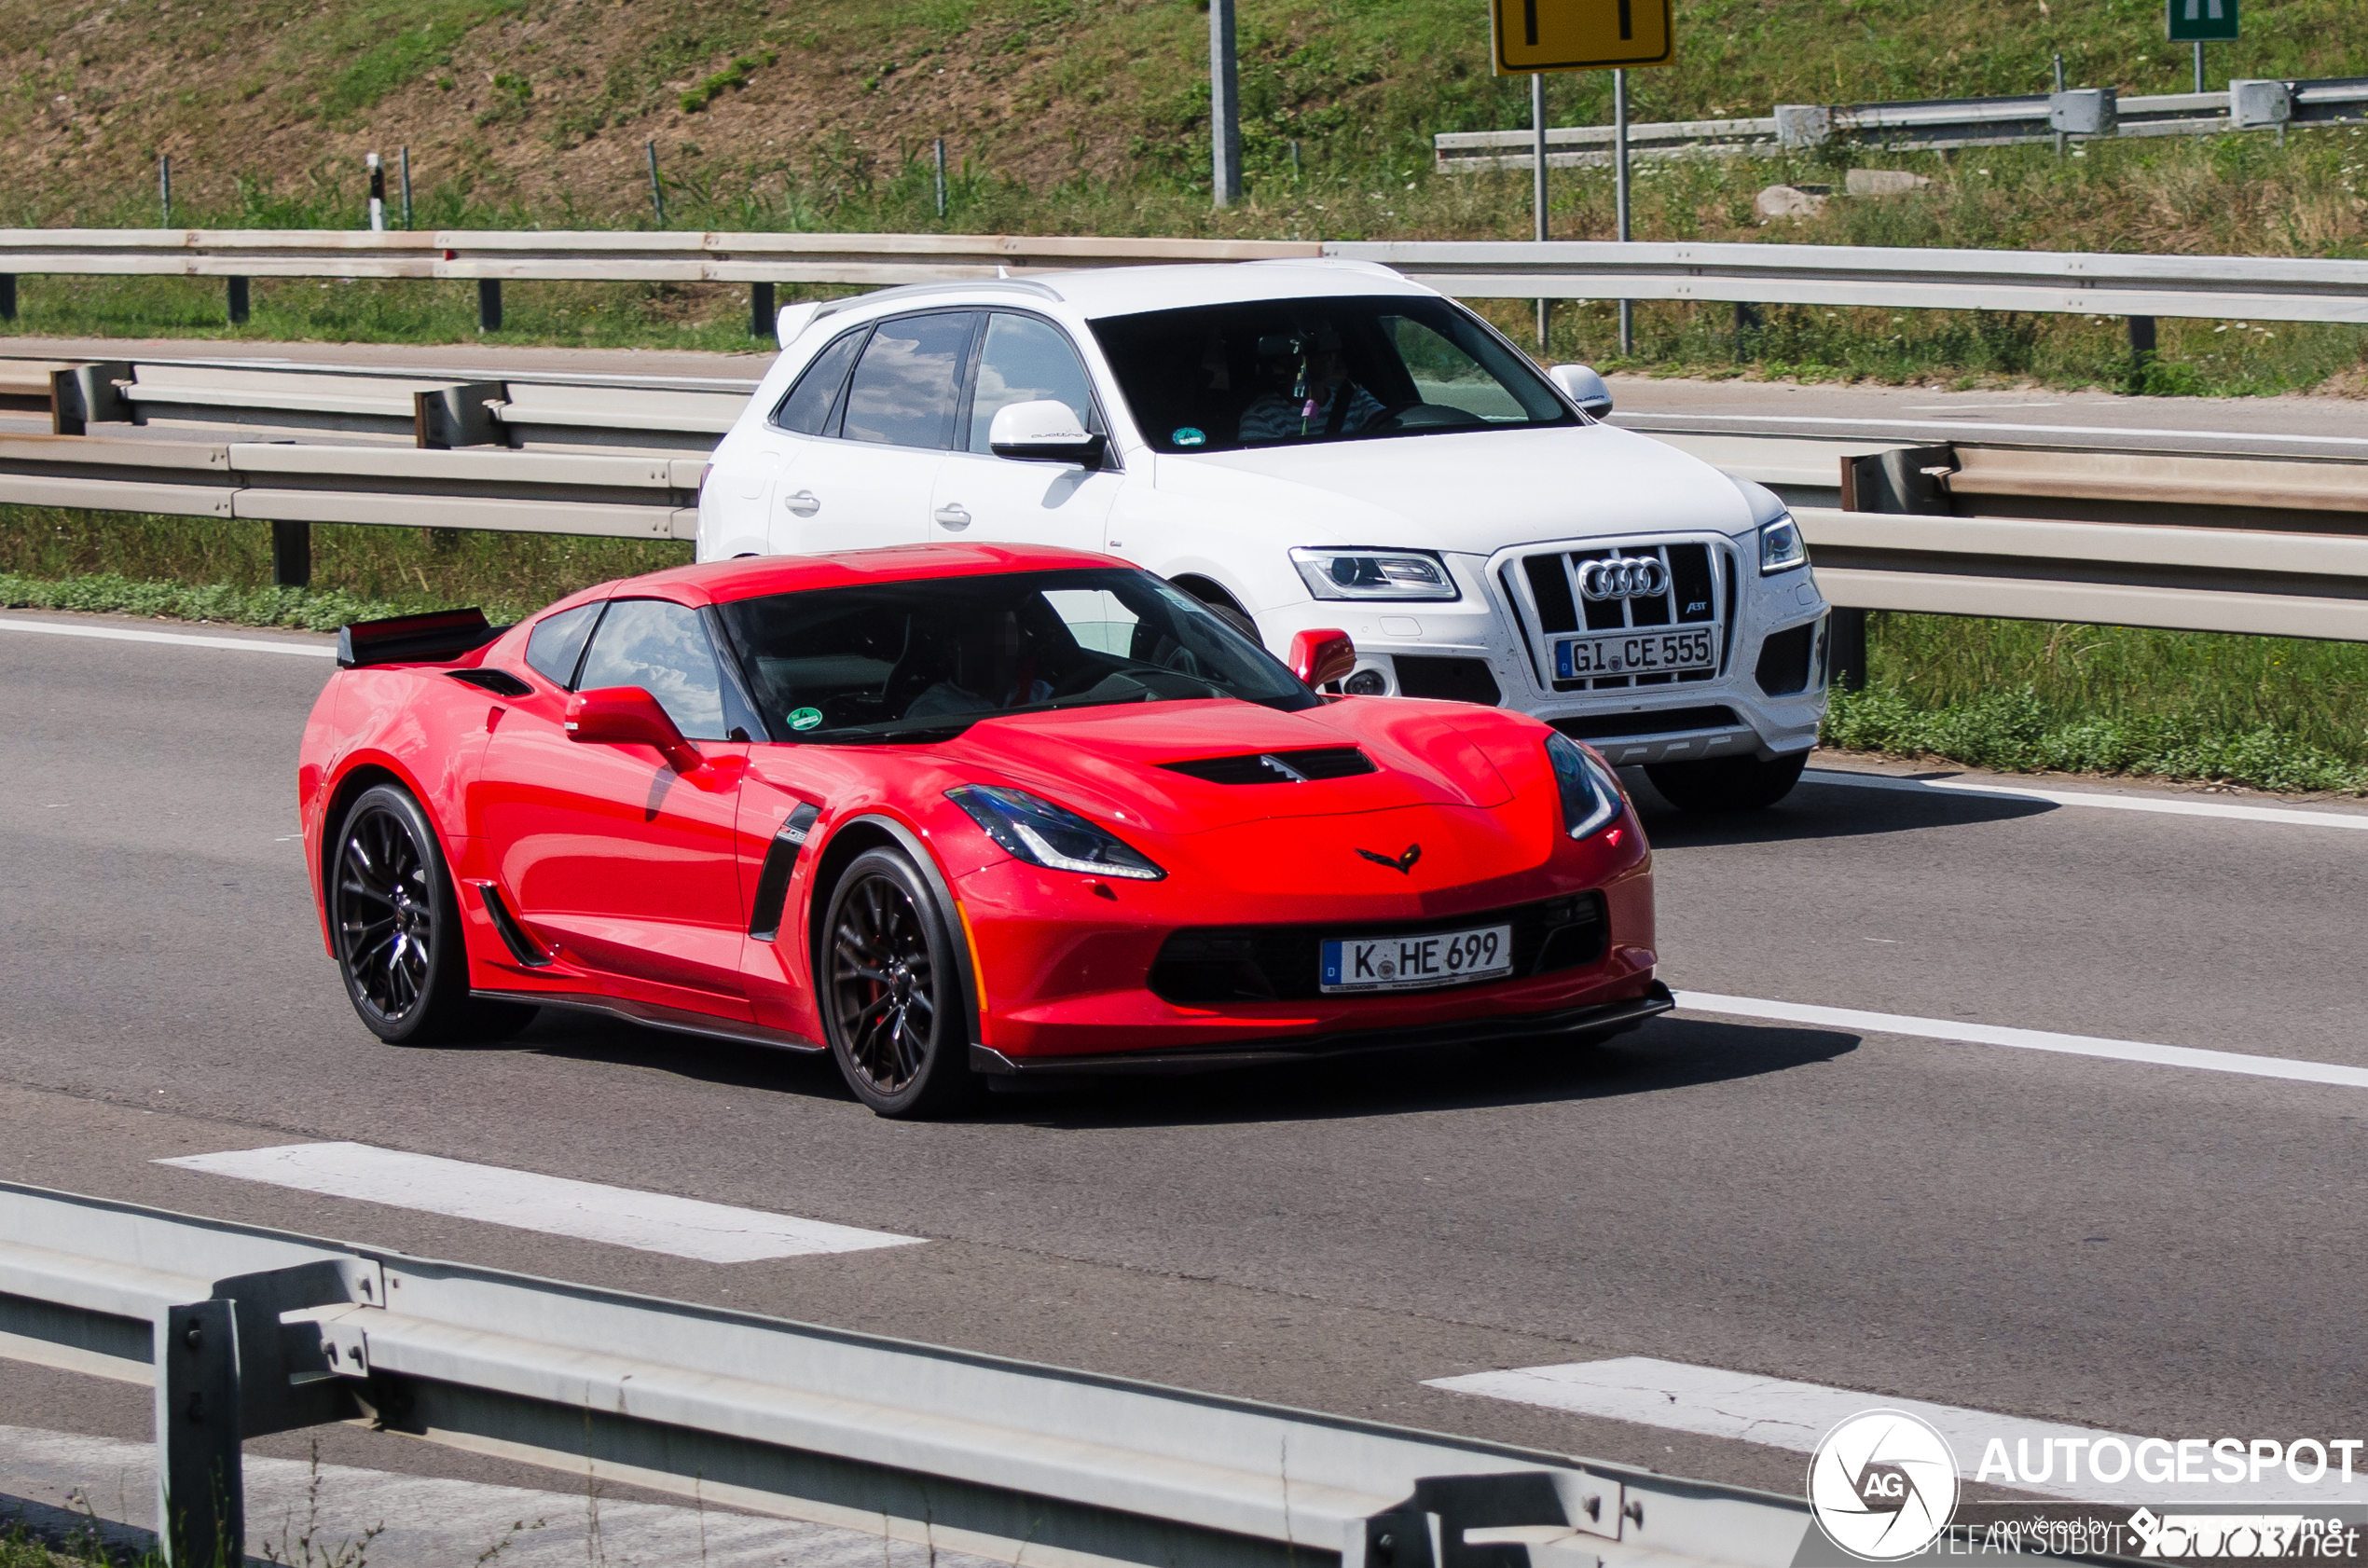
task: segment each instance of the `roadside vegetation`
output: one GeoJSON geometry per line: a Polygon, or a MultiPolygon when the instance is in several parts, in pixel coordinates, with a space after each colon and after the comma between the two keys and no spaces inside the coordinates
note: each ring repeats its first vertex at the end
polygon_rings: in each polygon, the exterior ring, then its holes
{"type": "MultiPolygon", "coordinates": [[[[656,227],[643,144],[655,142],[670,228],[1526,239],[1528,177],[1433,173],[1431,133],[1525,126],[1527,82],[1489,76],[1483,11],[1415,0],[1255,0],[1242,8],[1246,203],[1221,214],[1207,205],[1205,11],[1192,0],[902,0],[887,6],[777,0],[212,0],[194,17],[163,0],[0,1],[0,225],[153,225],[158,218],[155,158],[172,155],[179,227],[354,228],[364,223],[363,150],[412,152],[416,227],[656,227]],[[949,211],[937,213],[929,144],[947,138],[949,211]]],[[[2358,129],[2099,144],[2058,161],[2048,147],[1637,166],[1638,238],[2359,256],[2368,253],[2368,138],[2358,129]],[[1934,184],[1904,196],[1833,200],[1816,216],[1761,227],[1751,199],[1766,184],[1837,185],[1851,160],[1925,173],[1934,184]]],[[[2031,382],[2168,394],[2368,391],[2368,329],[2167,320],[2155,364],[2135,370],[2117,319],[1779,308],[1740,337],[1727,307],[1642,306],[1636,354],[1620,358],[1608,306],[1562,309],[1549,353],[1634,371],[1988,385],[2031,382]]],[[[2186,90],[2187,53],[2162,43],[2159,0],[1679,0],[1680,63],[1631,77],[1638,119],[1765,115],[1771,105],[2043,90],[2058,50],[2072,82],[2139,93],[2186,90]]],[[[255,280],[253,322],[227,327],[218,281],[25,278],[16,333],[436,342],[476,338],[467,284],[255,280]]],[[[510,284],[503,343],[747,348],[744,293],[717,285],[510,284]]],[[[2241,44],[2210,46],[2211,76],[2368,75],[2368,41],[2342,0],[2254,0],[2241,44]]],[[[1614,231],[1608,171],[1554,173],[1553,233],[1603,239],[1614,231]]],[[[1606,121],[1609,82],[1585,73],[1551,80],[1549,117],[1559,125],[1606,121]]],[[[1527,307],[1508,301],[1500,314],[1528,340],[1527,307]]]]}

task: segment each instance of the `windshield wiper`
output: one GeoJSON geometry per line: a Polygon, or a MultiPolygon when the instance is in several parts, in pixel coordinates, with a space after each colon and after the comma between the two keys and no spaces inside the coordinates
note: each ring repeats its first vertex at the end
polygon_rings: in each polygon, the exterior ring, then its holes
{"type": "Polygon", "coordinates": [[[936,741],[957,737],[981,719],[994,717],[992,713],[983,713],[953,722],[883,730],[860,730],[799,736],[795,743],[812,745],[900,744],[936,741]]]}

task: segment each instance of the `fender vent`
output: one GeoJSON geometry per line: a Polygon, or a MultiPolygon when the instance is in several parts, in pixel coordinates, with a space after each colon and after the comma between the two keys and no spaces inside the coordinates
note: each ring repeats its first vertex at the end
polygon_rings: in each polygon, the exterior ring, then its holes
{"type": "Polygon", "coordinates": [[[447,671],[451,679],[498,695],[516,697],[530,695],[533,688],[517,677],[503,669],[495,667],[447,671]]]}
{"type": "Polygon", "coordinates": [[[1171,762],[1159,766],[1207,781],[1228,786],[1292,783],[1334,779],[1375,773],[1377,766],[1354,746],[1298,750],[1171,762]]]}
{"type": "Polygon", "coordinates": [[[510,911],[495,887],[487,881],[476,885],[484,906],[503,942],[518,963],[529,968],[548,967],[553,961],[551,955],[530,936],[510,911]]]}

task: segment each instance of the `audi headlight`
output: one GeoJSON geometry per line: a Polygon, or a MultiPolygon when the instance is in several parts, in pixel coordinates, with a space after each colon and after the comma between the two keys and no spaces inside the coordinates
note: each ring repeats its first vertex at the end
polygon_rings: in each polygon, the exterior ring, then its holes
{"type": "Polygon", "coordinates": [[[1292,562],[1316,599],[1455,600],[1461,595],[1439,556],[1422,552],[1300,547],[1290,550],[1292,562]]]}
{"type": "Polygon", "coordinates": [[[974,784],[947,791],[948,797],[1001,847],[1017,859],[1041,867],[1136,880],[1160,880],[1165,876],[1163,867],[1083,817],[1024,791],[974,784]]]}
{"type": "Polygon", "coordinates": [[[1787,514],[1761,527],[1759,530],[1760,553],[1760,569],[1763,575],[1774,574],[1807,565],[1809,561],[1807,547],[1797,523],[1787,514]]]}
{"type": "Polygon", "coordinates": [[[1583,839],[1604,829],[1619,816],[1623,799],[1619,786],[1608,768],[1581,746],[1558,732],[1548,736],[1547,748],[1559,788],[1564,822],[1571,839],[1583,839]]]}

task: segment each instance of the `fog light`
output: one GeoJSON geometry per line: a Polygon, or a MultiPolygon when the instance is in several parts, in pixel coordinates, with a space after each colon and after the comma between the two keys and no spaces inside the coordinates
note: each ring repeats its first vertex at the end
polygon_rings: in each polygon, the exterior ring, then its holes
{"type": "Polygon", "coordinates": [[[1387,689],[1386,679],[1379,669],[1370,667],[1354,672],[1342,681],[1342,690],[1347,694],[1364,695],[1383,695],[1387,689]]]}

